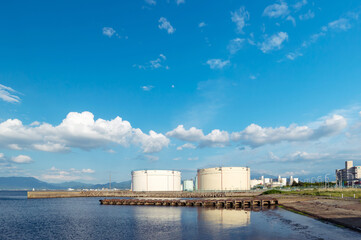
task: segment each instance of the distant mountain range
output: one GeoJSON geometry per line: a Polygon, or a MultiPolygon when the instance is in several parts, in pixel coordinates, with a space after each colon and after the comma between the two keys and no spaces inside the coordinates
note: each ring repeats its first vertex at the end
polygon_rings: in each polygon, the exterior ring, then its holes
{"type": "MultiPolygon", "coordinates": [[[[100,189],[109,187],[109,183],[103,184],[89,184],[78,182],[51,183],[44,182],[37,179],[33,177],[0,177],[0,190],[26,190],[37,189],[58,190],[71,188],[74,189],[100,189]]],[[[131,181],[125,181],[123,182],[112,182],[111,185],[112,188],[123,189],[131,189],[131,181]]]]}

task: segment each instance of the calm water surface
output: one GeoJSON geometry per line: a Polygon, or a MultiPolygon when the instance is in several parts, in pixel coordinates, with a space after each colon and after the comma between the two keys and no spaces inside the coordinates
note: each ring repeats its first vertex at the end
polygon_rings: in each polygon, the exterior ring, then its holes
{"type": "Polygon", "coordinates": [[[325,223],[281,209],[268,210],[259,212],[227,209],[211,209],[195,207],[123,206],[103,206],[98,203],[99,198],[40,199],[26,199],[26,192],[12,192],[0,191],[0,239],[130,239],[278,239],[361,239],[361,234],[325,223]]]}

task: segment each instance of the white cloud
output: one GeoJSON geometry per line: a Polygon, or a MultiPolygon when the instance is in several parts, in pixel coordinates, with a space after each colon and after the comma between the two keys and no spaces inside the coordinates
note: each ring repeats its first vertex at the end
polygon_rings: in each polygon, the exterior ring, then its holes
{"type": "Polygon", "coordinates": [[[109,27],[103,27],[102,31],[103,35],[105,35],[109,37],[109,38],[113,36],[116,32],[113,28],[109,27]]]}
{"type": "Polygon", "coordinates": [[[341,18],[339,19],[329,23],[328,26],[330,29],[337,30],[341,30],[346,31],[351,28],[351,25],[349,19],[343,18],[341,18]]]}
{"type": "Polygon", "coordinates": [[[12,156],[11,160],[16,163],[31,163],[32,161],[31,157],[30,157],[26,155],[17,155],[19,156],[13,157],[12,156]]]}
{"type": "Polygon", "coordinates": [[[254,75],[250,75],[249,78],[253,80],[257,79],[258,78],[254,75]]]}
{"type": "Polygon", "coordinates": [[[201,28],[205,27],[206,25],[206,23],[204,22],[200,22],[202,23],[199,23],[198,27],[201,28]]]}
{"type": "Polygon", "coordinates": [[[264,128],[258,125],[254,124],[249,125],[246,129],[240,132],[236,132],[232,133],[231,137],[233,141],[240,141],[244,144],[252,147],[256,147],[267,144],[272,144],[279,143],[285,141],[304,141],[320,139],[320,138],[332,135],[337,133],[344,129],[347,125],[347,122],[345,118],[339,115],[334,115],[326,119],[317,128],[313,129],[308,126],[303,126],[291,125],[288,127],[268,128],[264,128]]]}
{"type": "Polygon", "coordinates": [[[307,0],[302,0],[298,2],[293,5],[292,7],[296,9],[296,10],[300,10],[303,6],[307,4],[307,0]]]}
{"type": "Polygon", "coordinates": [[[17,91],[16,91],[10,87],[8,87],[4,85],[0,84],[0,99],[2,99],[4,101],[12,103],[19,103],[21,98],[15,95],[13,95],[17,93],[17,91]]]}
{"type": "Polygon", "coordinates": [[[229,136],[228,132],[224,131],[221,131],[217,129],[213,130],[207,135],[203,137],[201,142],[200,143],[200,147],[223,147],[229,143],[229,136]]]}
{"type": "Polygon", "coordinates": [[[80,170],[74,169],[76,168],[71,168],[68,170],[63,169],[59,169],[53,166],[38,178],[46,181],[55,182],[73,181],[76,180],[93,180],[93,179],[90,175],[96,172],[95,171],[95,170],[89,168],[85,168],[80,170]]]}
{"type": "Polygon", "coordinates": [[[146,3],[150,5],[156,5],[156,1],[154,0],[145,0],[146,3]]]}
{"type": "Polygon", "coordinates": [[[233,54],[237,53],[243,46],[245,41],[245,39],[237,38],[233,39],[232,39],[229,44],[228,47],[227,47],[230,53],[233,54]]]}
{"type": "Polygon", "coordinates": [[[168,146],[169,142],[168,138],[151,130],[148,135],[144,133],[139,129],[133,128],[128,121],[123,120],[119,116],[111,120],[98,119],[94,121],[94,115],[89,112],[84,112],[80,113],[74,112],[70,112],[64,120],[57,127],[47,123],[43,123],[38,126],[24,126],[21,121],[17,119],[10,119],[0,123],[0,146],[7,147],[11,144],[15,144],[21,148],[32,149],[55,152],[60,151],[65,151],[71,148],[77,148],[89,150],[96,148],[106,148],[110,144],[118,144],[122,146],[137,145],[141,146],[144,152],[158,152],[163,148],[168,146]]]}
{"type": "Polygon", "coordinates": [[[206,62],[210,67],[212,69],[221,69],[230,63],[230,61],[229,60],[215,59],[210,59],[206,62]]]}
{"type": "Polygon", "coordinates": [[[172,158],[174,159],[172,160],[177,161],[181,160],[181,157],[172,158]]]}
{"type": "Polygon", "coordinates": [[[229,144],[229,136],[228,132],[224,131],[221,131],[217,129],[212,130],[209,134],[205,135],[204,135],[202,130],[194,127],[192,127],[188,130],[185,129],[183,125],[178,125],[177,128],[167,133],[166,136],[171,137],[172,137],[185,141],[194,142],[198,142],[200,147],[223,147],[228,144],[229,144]]]}
{"type": "Polygon", "coordinates": [[[148,86],[142,86],[141,88],[145,91],[149,91],[153,89],[155,87],[151,85],[146,85],[148,86]]]}
{"type": "Polygon", "coordinates": [[[185,0],[176,0],[177,5],[184,4],[185,2],[185,0]]]}
{"type": "Polygon", "coordinates": [[[177,149],[179,151],[185,149],[195,149],[196,147],[196,146],[190,143],[186,143],[181,146],[178,146],[177,149]]]}
{"type": "Polygon", "coordinates": [[[81,172],[84,173],[95,173],[95,170],[94,170],[87,168],[89,169],[82,169],[81,172]]]}
{"type": "Polygon", "coordinates": [[[189,157],[188,160],[191,161],[195,161],[199,160],[199,157],[189,157]]]}
{"type": "Polygon", "coordinates": [[[134,64],[133,67],[138,67],[140,69],[155,69],[164,68],[168,70],[169,70],[169,66],[165,64],[166,59],[167,59],[165,55],[161,54],[160,54],[158,58],[154,60],[150,60],[149,63],[148,63],[144,65],[140,65],[134,64]]]}
{"type": "Polygon", "coordinates": [[[288,34],[285,32],[280,32],[278,33],[273,35],[265,39],[265,41],[259,45],[260,48],[262,52],[266,53],[273,50],[277,49],[281,49],[282,47],[283,42],[288,40],[288,34]]]}
{"type": "Polygon", "coordinates": [[[243,29],[247,24],[246,22],[250,19],[250,15],[248,11],[246,11],[244,6],[242,6],[238,11],[232,12],[231,13],[231,20],[236,23],[237,29],[237,30],[239,33],[243,33],[243,29]]]}
{"type": "Polygon", "coordinates": [[[267,16],[271,18],[275,18],[287,16],[289,13],[288,6],[286,2],[282,2],[282,0],[279,4],[277,3],[273,4],[268,6],[264,9],[263,16],[267,16]]]}
{"type": "Polygon", "coordinates": [[[303,56],[303,54],[298,52],[291,52],[286,55],[286,56],[289,60],[293,60],[300,56],[303,56]]]}
{"type": "Polygon", "coordinates": [[[287,16],[286,20],[291,21],[294,27],[295,25],[296,27],[296,20],[290,15],[288,16],[287,16]]]}
{"type": "Polygon", "coordinates": [[[202,139],[204,135],[202,130],[194,127],[192,127],[188,130],[185,129],[183,125],[178,125],[175,129],[166,133],[166,136],[171,137],[172,137],[185,141],[195,142],[200,140],[202,139]]]}
{"type": "Polygon", "coordinates": [[[304,14],[299,15],[299,19],[302,20],[307,20],[311,19],[315,17],[315,13],[310,10],[308,10],[308,12],[304,14]]]}
{"type": "Polygon", "coordinates": [[[173,27],[167,19],[163,17],[161,17],[158,22],[161,24],[158,25],[159,29],[164,29],[169,33],[167,34],[172,34],[174,33],[176,29],[174,28],[173,27]]]}

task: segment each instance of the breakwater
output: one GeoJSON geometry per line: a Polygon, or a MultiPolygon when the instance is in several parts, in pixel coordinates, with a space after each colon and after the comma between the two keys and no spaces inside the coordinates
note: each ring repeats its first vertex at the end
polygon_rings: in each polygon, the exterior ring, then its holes
{"type": "Polygon", "coordinates": [[[122,190],[118,191],[31,191],[27,192],[28,199],[51,198],[61,198],[84,197],[116,197],[149,198],[224,198],[247,197],[254,197],[259,195],[263,192],[259,191],[239,192],[184,192],[180,191],[174,192],[135,192],[127,190],[122,190]]]}
{"type": "Polygon", "coordinates": [[[237,208],[257,206],[269,206],[278,204],[278,200],[274,198],[253,198],[251,199],[220,199],[216,200],[212,199],[186,199],[188,200],[180,199],[171,200],[163,199],[109,199],[99,200],[101,205],[143,205],[166,206],[195,206],[210,207],[233,208],[237,208]]]}

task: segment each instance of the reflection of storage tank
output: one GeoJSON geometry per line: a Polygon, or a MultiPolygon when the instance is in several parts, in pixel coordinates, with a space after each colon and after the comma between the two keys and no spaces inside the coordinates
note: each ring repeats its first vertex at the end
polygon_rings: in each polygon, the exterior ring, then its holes
{"type": "Polygon", "coordinates": [[[181,191],[181,174],[179,171],[165,170],[143,170],[139,171],[132,171],[132,191],[181,191]]]}
{"type": "Polygon", "coordinates": [[[197,182],[199,191],[218,191],[241,190],[250,190],[250,168],[244,167],[216,167],[218,168],[213,168],[199,169],[197,175],[197,182]]]}
{"type": "Polygon", "coordinates": [[[220,227],[225,228],[229,228],[246,226],[250,224],[251,212],[249,211],[230,209],[216,209],[198,208],[198,218],[202,220],[203,222],[207,222],[212,223],[212,229],[216,229],[220,227]]]}
{"type": "Polygon", "coordinates": [[[183,191],[193,191],[194,189],[194,184],[192,179],[188,180],[184,180],[183,183],[183,191]]]}

